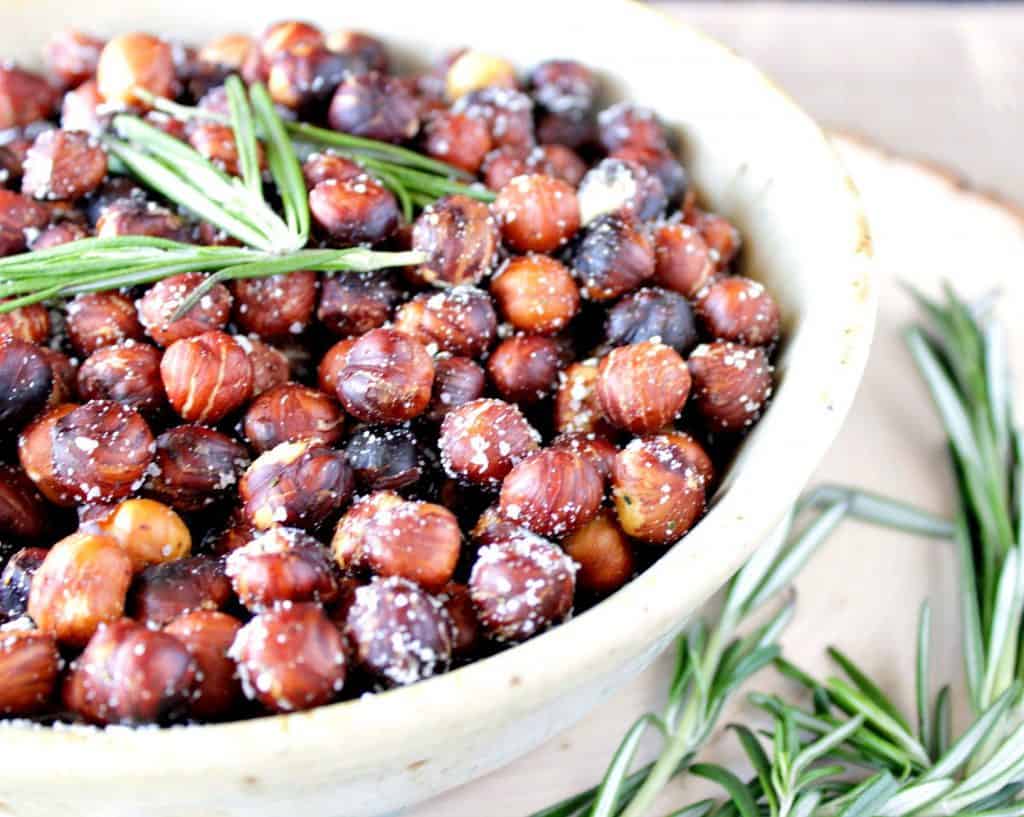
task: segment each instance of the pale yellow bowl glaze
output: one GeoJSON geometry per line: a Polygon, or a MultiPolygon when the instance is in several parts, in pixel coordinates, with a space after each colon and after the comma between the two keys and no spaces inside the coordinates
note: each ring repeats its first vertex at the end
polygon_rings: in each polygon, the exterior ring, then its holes
{"type": "Polygon", "coordinates": [[[687,166],[709,205],[737,222],[746,239],[745,271],[765,282],[784,307],[787,329],[775,401],[741,453],[708,516],[655,566],[596,608],[523,646],[413,687],[298,714],[216,726],[162,730],[41,729],[14,724],[0,727],[0,813],[31,817],[244,817],[300,814],[306,817],[364,817],[389,813],[496,768],[568,726],[646,665],[755,547],[769,537],[835,437],[860,380],[873,328],[875,301],[869,270],[870,242],[854,189],[819,128],[753,67],[702,35],[648,8],[624,2],[393,2],[342,3],[312,0],[297,3],[109,0],[0,0],[0,55],[34,63],[50,31],[66,24],[106,34],[142,29],[198,42],[232,30],[251,31],[284,16],[308,18],[323,26],[361,28],[383,36],[411,60],[426,60],[453,46],[468,44],[509,57],[522,67],[556,56],[575,58],[601,70],[611,99],[629,98],[653,107],[680,133],[687,166]]]}

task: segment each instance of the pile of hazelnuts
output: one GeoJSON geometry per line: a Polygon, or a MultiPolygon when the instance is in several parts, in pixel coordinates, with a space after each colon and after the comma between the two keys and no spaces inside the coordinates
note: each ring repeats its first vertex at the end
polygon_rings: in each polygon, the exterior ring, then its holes
{"type": "Polygon", "coordinates": [[[137,89],[222,111],[226,75],[264,81],[284,115],[419,150],[474,175],[495,201],[454,194],[431,203],[407,224],[391,191],[352,161],[324,151],[304,159],[317,247],[369,246],[420,251],[423,264],[399,271],[290,275],[217,284],[180,318],[177,307],[206,279],[201,273],[176,274],[146,288],[83,294],[65,303],[23,306],[0,316],[0,713],[7,716],[80,720],[100,725],[212,721],[297,710],[421,680],[533,637],[616,590],[683,536],[701,517],[727,455],[761,415],[773,386],[772,353],[779,336],[780,310],[763,286],[733,272],[741,237],[727,219],[699,208],[665,127],[651,110],[626,101],[598,111],[598,80],[584,64],[552,59],[521,77],[507,61],[469,49],[455,51],[421,75],[395,76],[383,43],[365,34],[284,21],[253,37],[230,35],[196,50],[137,33],[102,41],[77,32],[58,33],[48,48],[49,77],[6,64],[0,68],[0,255],[55,246],[87,236],[150,235],[208,244],[229,239],[110,170],[95,135],[114,110],[132,109],[234,173],[238,155],[230,128],[200,118],[183,123],[145,108],[137,89]]]}

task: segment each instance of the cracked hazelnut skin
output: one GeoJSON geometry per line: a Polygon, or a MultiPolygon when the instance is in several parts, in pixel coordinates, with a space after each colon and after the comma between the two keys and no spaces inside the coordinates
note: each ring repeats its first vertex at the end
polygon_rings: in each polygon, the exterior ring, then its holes
{"type": "Polygon", "coordinates": [[[600,595],[605,595],[618,589],[631,579],[636,569],[634,554],[628,538],[619,525],[614,512],[603,509],[598,515],[568,536],[563,543],[564,550],[579,566],[576,578],[579,589],[600,595]]]}
{"type": "Polygon", "coordinates": [[[411,337],[397,330],[381,328],[370,331],[358,339],[348,351],[337,379],[336,392],[346,411],[361,421],[375,423],[400,423],[414,418],[423,413],[430,402],[434,373],[433,361],[423,346],[411,337]]]}
{"type": "Polygon", "coordinates": [[[599,510],[604,496],[604,481],[590,458],[564,448],[549,448],[531,455],[515,466],[503,480],[499,502],[500,513],[506,518],[542,536],[557,538],[565,536],[595,516],[599,510]]]}
{"type": "Polygon", "coordinates": [[[426,254],[427,260],[410,275],[414,282],[426,285],[455,286],[462,284],[478,284],[491,269],[496,259],[500,240],[499,226],[487,205],[463,195],[450,195],[441,198],[424,209],[414,222],[412,236],[412,249],[426,254]]]}
{"type": "Polygon", "coordinates": [[[342,633],[318,606],[311,604],[285,604],[254,616],[238,633],[228,654],[236,661],[245,697],[257,701],[269,711],[281,713],[308,709],[328,703],[338,697],[344,688],[347,672],[346,647],[342,633]]]}
{"type": "Polygon", "coordinates": [[[196,662],[182,643],[172,636],[127,619],[122,619],[101,627],[75,662],[64,684],[63,697],[65,706],[88,721],[97,725],[163,723],[175,720],[186,711],[197,673],[196,662]]]}
{"type": "Polygon", "coordinates": [[[54,638],[47,634],[32,630],[4,632],[0,633],[0,675],[4,682],[0,690],[0,715],[22,717],[35,714],[45,708],[53,696],[62,663],[54,638]]]}
{"type": "Polygon", "coordinates": [[[696,313],[702,324],[707,335],[717,340],[730,341],[750,346],[770,345],[778,340],[780,329],[780,313],[778,305],[761,283],[739,276],[730,276],[712,282],[698,294],[696,302],[696,313]]]}
{"type": "Polygon", "coordinates": [[[539,334],[554,334],[566,328],[579,309],[580,297],[578,288],[569,270],[562,264],[549,256],[531,254],[511,259],[491,280],[490,290],[503,316],[518,330],[539,334]]]}
{"type": "Polygon", "coordinates": [[[497,331],[497,317],[491,299],[486,293],[471,287],[457,287],[445,291],[422,293],[400,307],[395,315],[394,328],[414,338],[428,348],[435,348],[440,352],[472,358],[478,358],[485,354],[493,342],[497,331]]]}
{"type": "Polygon", "coordinates": [[[338,595],[338,588],[329,555],[319,541],[303,531],[292,528],[275,527],[257,536],[247,544],[231,552],[225,560],[225,571],[240,602],[252,611],[260,611],[281,602],[300,602],[313,601],[328,604],[338,595]]]}
{"type": "Polygon", "coordinates": [[[220,561],[205,555],[196,555],[170,562],[152,565],[141,571],[134,579],[127,600],[128,613],[132,618],[153,626],[162,626],[182,615],[199,610],[221,610],[234,598],[231,584],[220,561]]]}
{"type": "Polygon", "coordinates": [[[146,104],[137,96],[136,89],[141,88],[156,96],[173,98],[176,84],[174,61],[171,46],[157,37],[141,33],[131,33],[112,38],[102,49],[97,63],[96,76],[99,91],[106,102],[116,104],[146,104]]]}
{"type": "Polygon", "coordinates": [[[332,399],[320,391],[295,383],[287,383],[270,389],[260,395],[249,405],[244,418],[243,427],[246,438],[257,453],[268,451],[281,443],[307,439],[329,446],[340,438],[344,428],[344,419],[341,410],[332,399]]]}
{"type": "Polygon", "coordinates": [[[613,425],[636,434],[652,433],[671,423],[681,411],[690,393],[690,375],[685,361],[671,348],[657,341],[645,341],[641,343],[616,348],[603,358],[599,365],[596,391],[604,415],[613,425]]]}
{"type": "Polygon", "coordinates": [[[449,476],[484,486],[496,487],[515,465],[539,447],[540,436],[515,405],[491,398],[482,398],[457,407],[447,414],[443,420],[438,443],[444,468],[449,476]]]}
{"type": "Polygon", "coordinates": [[[14,620],[26,614],[33,576],[48,554],[47,548],[25,547],[13,554],[0,573],[0,623],[14,620]]]}
{"type": "Polygon", "coordinates": [[[721,432],[738,433],[750,428],[759,418],[773,388],[773,369],[764,350],[758,347],[748,347],[728,342],[715,342],[698,346],[690,356],[688,364],[693,383],[693,404],[710,429],[721,432]]]}
{"type": "Polygon", "coordinates": [[[541,173],[514,177],[499,192],[492,208],[499,223],[504,243],[515,251],[545,253],[553,251],[567,242],[580,227],[580,206],[575,189],[565,182],[541,173]]]}
{"type": "Polygon", "coordinates": [[[67,310],[66,327],[72,346],[79,355],[86,356],[104,347],[116,345],[126,340],[143,340],[143,329],[138,319],[135,305],[126,295],[115,292],[81,294],[68,304],[67,310]]]}
{"type": "Polygon", "coordinates": [[[167,349],[161,361],[161,375],[169,403],[176,413],[188,422],[205,424],[218,422],[243,406],[251,398],[253,387],[253,366],[243,346],[231,336],[219,331],[211,331],[174,341],[167,349]]]}
{"type": "Polygon", "coordinates": [[[167,625],[164,631],[179,640],[193,658],[197,668],[195,685],[188,702],[188,713],[193,718],[208,720],[217,720],[229,714],[237,701],[241,699],[241,685],[237,677],[235,662],[229,657],[228,652],[242,625],[239,620],[223,612],[207,610],[201,610],[180,615],[167,625]]]}
{"type": "Polygon", "coordinates": [[[222,433],[202,426],[182,425],[168,430],[157,437],[153,465],[143,489],[146,494],[184,512],[197,511],[210,506],[222,499],[226,491],[234,487],[250,463],[250,456],[245,446],[222,433]]]}
{"type": "Polygon", "coordinates": [[[110,400],[146,415],[156,414],[166,407],[167,401],[160,370],[162,354],[157,348],[147,344],[134,342],[115,346],[106,346],[95,351],[80,366],[77,375],[77,392],[82,400],[110,400]]]}

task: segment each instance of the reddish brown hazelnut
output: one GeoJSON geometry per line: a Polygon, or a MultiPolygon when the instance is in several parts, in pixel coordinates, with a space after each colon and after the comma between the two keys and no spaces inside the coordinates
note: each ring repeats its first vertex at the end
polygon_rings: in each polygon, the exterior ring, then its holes
{"type": "Polygon", "coordinates": [[[452,648],[451,626],[440,602],[415,584],[398,576],[375,578],[369,584],[358,588],[346,622],[345,632],[353,648],[353,663],[385,687],[408,685],[445,671],[450,663],[452,648]]]}
{"type": "Polygon", "coordinates": [[[48,402],[48,406],[54,406],[75,400],[77,395],[77,365],[72,359],[63,353],[44,347],[39,347],[40,352],[50,366],[52,375],[52,386],[48,402]]]}
{"type": "Polygon", "coordinates": [[[481,170],[487,187],[496,192],[506,187],[513,178],[523,175],[540,174],[565,182],[574,188],[580,183],[587,169],[586,164],[573,150],[563,144],[553,144],[534,147],[523,145],[508,145],[491,151],[484,159],[481,170]]]}
{"type": "Polygon", "coordinates": [[[558,248],[574,235],[580,224],[580,206],[574,189],[565,182],[540,174],[516,176],[500,191],[493,205],[504,243],[518,252],[549,252],[558,248]]]}
{"type": "Polygon", "coordinates": [[[472,602],[468,586],[454,582],[448,582],[439,597],[451,625],[452,641],[452,655],[456,658],[467,658],[478,648],[481,638],[480,628],[472,602]]]}
{"type": "Polygon", "coordinates": [[[230,293],[224,285],[217,283],[201,298],[199,302],[180,318],[174,317],[180,306],[190,294],[204,282],[207,276],[200,273],[185,273],[161,280],[151,287],[137,304],[139,320],[149,335],[161,346],[169,346],[177,340],[197,335],[207,331],[223,329],[229,320],[233,300],[230,293]]]}
{"type": "Polygon", "coordinates": [[[598,374],[597,361],[587,360],[572,364],[559,374],[559,383],[554,405],[554,420],[555,430],[561,433],[575,432],[611,435],[616,431],[604,416],[596,393],[598,374]]]}
{"type": "Polygon", "coordinates": [[[296,383],[288,383],[268,390],[254,400],[246,411],[243,427],[246,438],[255,450],[260,453],[267,451],[281,443],[307,439],[329,446],[340,438],[343,428],[343,415],[335,402],[322,392],[296,383]]]}
{"type": "Polygon", "coordinates": [[[103,292],[79,295],[67,305],[66,327],[70,341],[78,354],[86,356],[103,347],[115,345],[126,340],[142,340],[143,330],[138,320],[135,306],[127,296],[116,292],[103,292]]]}
{"type": "Polygon", "coordinates": [[[366,273],[346,272],[328,276],[324,278],[317,315],[320,322],[331,332],[340,336],[357,336],[384,325],[390,318],[401,297],[401,293],[390,274],[378,271],[366,273]]]}
{"type": "Polygon", "coordinates": [[[480,624],[489,637],[500,642],[519,642],[534,636],[566,618],[571,611],[575,592],[575,563],[556,546],[540,537],[525,531],[518,531],[507,537],[481,547],[471,573],[469,584],[472,601],[480,624]]]}
{"type": "Polygon", "coordinates": [[[617,158],[606,158],[587,172],[580,183],[578,193],[579,208],[583,222],[588,224],[600,215],[614,214],[627,219],[643,222],[649,221],[661,215],[667,206],[667,197],[660,179],[639,163],[617,158]]]}
{"type": "Polygon", "coordinates": [[[260,534],[247,544],[231,552],[225,560],[226,573],[242,604],[252,611],[258,611],[282,602],[314,601],[328,604],[337,595],[338,589],[329,556],[318,541],[304,531],[292,528],[275,527],[260,534]]]}
{"type": "Polygon", "coordinates": [[[60,246],[89,237],[89,232],[84,226],[71,222],[62,222],[45,227],[30,243],[30,249],[34,251],[40,251],[60,246]]]}
{"type": "Polygon", "coordinates": [[[407,141],[415,136],[419,128],[418,104],[404,84],[396,79],[376,72],[348,76],[337,89],[331,101],[328,113],[328,121],[332,129],[380,141],[397,142],[407,141]]]}
{"type": "Polygon", "coordinates": [[[345,451],[350,466],[353,470],[357,484],[363,490],[400,490],[417,482],[424,475],[425,465],[421,452],[421,445],[412,431],[406,428],[390,426],[380,427],[366,426],[356,431],[349,439],[345,451]]]}
{"type": "Polygon", "coordinates": [[[31,304],[0,314],[0,340],[17,340],[35,344],[43,344],[49,339],[51,326],[48,312],[42,304],[31,304]]]}
{"type": "Polygon", "coordinates": [[[128,613],[137,620],[159,628],[185,613],[201,610],[221,610],[233,597],[232,587],[221,562],[208,556],[200,555],[152,565],[139,573],[132,584],[127,603],[128,613]]]}
{"type": "Polygon", "coordinates": [[[668,150],[668,138],[664,128],[652,109],[629,102],[620,102],[600,112],[598,118],[601,144],[608,154],[624,146],[639,147],[649,149],[668,150]]]}
{"type": "Polygon", "coordinates": [[[4,541],[15,540],[37,540],[42,537],[47,527],[47,510],[43,499],[36,487],[21,468],[14,465],[0,464],[0,536],[4,541]]]}
{"type": "Polygon", "coordinates": [[[66,28],[54,34],[47,43],[45,51],[46,59],[49,69],[67,86],[75,86],[87,81],[95,74],[101,51],[104,45],[103,41],[74,29],[66,28]]]}
{"type": "Polygon", "coordinates": [[[654,281],[661,286],[679,293],[688,298],[694,298],[711,279],[715,271],[709,248],[696,228],[690,225],[681,223],[671,223],[660,227],[655,233],[655,266],[654,281]]]}
{"type": "Polygon", "coordinates": [[[422,414],[429,404],[434,376],[434,365],[430,356],[421,344],[409,336],[396,330],[381,328],[372,330],[357,340],[349,350],[337,379],[337,395],[347,412],[364,422],[383,423],[400,423],[422,414]]]}
{"type": "Polygon", "coordinates": [[[366,243],[379,243],[393,234],[400,224],[401,216],[396,198],[390,191],[366,174],[343,181],[331,178],[318,183],[309,193],[309,206],[314,220],[333,240],[344,246],[366,243]]]}
{"type": "Polygon", "coordinates": [[[76,533],[56,543],[48,552],[45,559],[33,576],[27,611],[40,630],[54,635],[63,644],[80,647],[85,646],[102,622],[114,621],[122,615],[132,572],[131,559],[114,538],[100,534],[76,533]]]}
{"type": "MultiPolygon", "coordinates": [[[[77,404],[70,403],[53,407],[26,426],[19,435],[18,444],[19,460],[24,470],[40,491],[49,501],[57,505],[71,506],[77,503],[56,477],[53,453],[55,428],[59,420],[77,409],[77,404]]],[[[2,363],[2,347],[0,347],[0,363],[2,363]]]]}
{"type": "Polygon", "coordinates": [[[741,237],[739,231],[723,217],[696,208],[687,211],[684,217],[686,223],[695,227],[701,235],[709,249],[710,257],[717,270],[724,270],[735,257],[741,246],[741,237]]]}
{"type": "Polygon", "coordinates": [[[573,269],[580,283],[583,296],[596,301],[612,300],[638,287],[654,274],[654,252],[650,240],[629,221],[614,215],[598,217],[587,227],[573,253],[573,269]]]}
{"type": "Polygon", "coordinates": [[[154,457],[143,491],[180,511],[197,511],[212,505],[222,498],[225,492],[233,488],[249,464],[249,455],[245,447],[224,434],[201,426],[182,425],[168,430],[157,437],[154,457]]]}
{"type": "Polygon", "coordinates": [[[104,179],[107,171],[107,156],[94,137],[83,132],[54,129],[39,134],[25,159],[22,187],[24,193],[38,199],[59,200],[76,200],[96,189],[104,179]]]}
{"type": "Polygon", "coordinates": [[[470,358],[480,357],[491,347],[497,331],[497,318],[490,297],[478,289],[463,286],[433,293],[422,293],[400,307],[395,315],[394,328],[418,340],[430,351],[438,351],[470,358]]]}
{"type": "Polygon", "coordinates": [[[476,284],[490,271],[495,260],[499,242],[499,226],[486,204],[463,195],[450,195],[442,198],[425,208],[413,225],[412,249],[424,253],[427,257],[425,262],[411,274],[418,283],[445,285],[476,284]]]}
{"type": "Polygon", "coordinates": [[[773,369],[764,351],[757,347],[747,347],[729,342],[715,342],[698,346],[689,357],[688,364],[693,383],[694,405],[712,430],[727,432],[738,432],[750,428],[759,417],[772,391],[773,369]]]}
{"type": "MultiPolygon", "coordinates": [[[[50,214],[43,205],[15,192],[0,188],[0,256],[18,253],[26,249],[29,237],[35,234],[50,222],[50,214]]],[[[3,117],[1,103],[0,105],[0,121],[3,117]]],[[[4,69],[0,67],[0,77],[4,69]]],[[[0,99],[2,99],[2,90],[0,90],[0,99]]]]}
{"type": "Polygon", "coordinates": [[[576,575],[577,584],[580,589],[601,595],[612,593],[631,579],[636,569],[634,555],[628,538],[622,530],[612,512],[606,510],[571,534],[563,543],[564,551],[580,566],[576,575]]]}
{"type": "Polygon", "coordinates": [[[614,349],[600,361],[596,390],[603,413],[613,425],[637,434],[655,432],[672,422],[679,415],[690,393],[690,377],[685,361],[670,347],[653,340],[614,349]]]}
{"type": "Polygon", "coordinates": [[[176,81],[174,60],[171,46],[157,37],[141,33],[131,33],[112,38],[104,47],[99,57],[96,73],[98,88],[105,101],[112,104],[145,105],[145,100],[139,97],[137,90],[142,89],[155,96],[173,98],[176,81]]]}
{"type": "Polygon", "coordinates": [[[533,102],[529,96],[511,87],[492,86],[479,88],[463,95],[458,98],[452,108],[454,112],[461,113],[480,120],[488,126],[492,143],[497,147],[508,145],[534,146],[535,140],[533,117],[533,102]]]}
{"type": "Polygon", "coordinates": [[[466,358],[454,356],[452,357],[441,357],[435,360],[435,376],[430,404],[425,416],[438,423],[450,410],[482,397],[486,383],[486,376],[482,366],[466,358]]]}
{"type": "Polygon", "coordinates": [[[32,582],[34,575],[47,556],[47,548],[29,547],[23,548],[12,555],[0,573],[0,621],[12,621],[26,615],[32,582]]]}
{"type": "Polygon", "coordinates": [[[344,639],[340,631],[318,606],[311,604],[287,604],[257,615],[240,630],[229,652],[230,657],[236,661],[245,696],[260,703],[271,712],[286,712],[307,709],[326,704],[338,697],[344,687],[347,665],[344,639]]]}
{"type": "Polygon", "coordinates": [[[200,610],[180,616],[167,625],[165,631],[180,641],[192,657],[197,667],[195,686],[189,701],[188,710],[191,717],[203,720],[212,720],[228,715],[236,701],[241,698],[241,685],[238,679],[235,662],[229,657],[228,652],[243,624],[232,616],[218,611],[200,610]]]}
{"type": "Polygon", "coordinates": [[[688,177],[682,165],[670,151],[666,150],[627,145],[618,149],[611,154],[611,158],[623,160],[640,165],[659,180],[669,203],[678,203],[683,200],[688,188],[688,177]]]}
{"type": "Polygon", "coordinates": [[[54,639],[50,634],[30,630],[20,631],[0,632],[0,675],[3,679],[3,684],[0,688],[0,715],[22,717],[35,714],[44,708],[53,696],[62,661],[54,639]]]}
{"type": "Polygon", "coordinates": [[[492,144],[488,127],[482,120],[449,111],[439,111],[428,119],[424,128],[423,141],[425,152],[434,158],[448,163],[465,171],[474,174],[478,171],[492,144]]]}
{"type": "MultiPolygon", "coordinates": [[[[239,176],[239,159],[238,148],[232,127],[214,122],[200,122],[193,122],[188,131],[188,141],[197,152],[231,175],[239,176]]],[[[257,158],[261,166],[265,163],[262,147],[257,145],[257,158]]]]}
{"type": "Polygon", "coordinates": [[[248,355],[253,369],[253,396],[257,396],[270,388],[287,382],[290,378],[290,362],[286,355],[278,349],[254,338],[249,338],[239,335],[234,338],[248,355]]]}
{"type": "Polygon", "coordinates": [[[241,345],[231,336],[219,331],[210,331],[175,341],[165,352],[161,362],[161,373],[168,400],[175,411],[186,421],[200,423],[215,423],[243,406],[251,396],[253,387],[253,368],[249,356],[241,345]]]}
{"type": "Polygon", "coordinates": [[[505,400],[525,405],[533,404],[547,397],[557,387],[559,370],[563,367],[560,347],[556,341],[548,337],[537,335],[516,335],[501,342],[493,351],[487,363],[488,374],[497,391],[505,400]]]}
{"type": "Polygon", "coordinates": [[[7,431],[15,431],[21,428],[39,412],[47,402],[53,387],[53,369],[40,348],[28,342],[17,340],[0,340],[0,428],[7,431]]]}
{"type": "Polygon", "coordinates": [[[252,463],[243,476],[239,486],[246,519],[259,529],[264,530],[280,525],[311,529],[317,527],[342,508],[351,496],[354,485],[352,472],[341,452],[324,447],[309,439],[295,442],[283,443],[263,454],[252,463]]]}
{"type": "Polygon", "coordinates": [[[59,101],[59,90],[53,87],[40,75],[6,63],[0,67],[0,130],[24,126],[51,117],[59,101]]]}
{"type": "Polygon", "coordinates": [[[351,348],[356,342],[356,338],[346,338],[333,345],[325,354],[318,366],[318,384],[322,392],[336,396],[339,379],[345,367],[348,353],[351,348]]]}
{"type": "Polygon", "coordinates": [[[217,38],[207,43],[199,50],[198,59],[201,63],[228,69],[241,70],[253,52],[258,52],[254,39],[246,34],[232,33],[217,38]]]}
{"type": "Polygon", "coordinates": [[[161,351],[147,344],[129,341],[124,344],[100,348],[88,357],[79,368],[77,378],[77,391],[83,400],[111,400],[144,414],[154,414],[166,406],[166,398],[160,372],[161,351]]]}
{"type": "Polygon", "coordinates": [[[559,538],[574,530],[595,516],[600,508],[604,493],[603,479],[590,458],[564,448],[551,448],[534,453],[515,466],[503,481],[499,501],[500,513],[515,523],[543,536],[559,538]]]}
{"type": "Polygon", "coordinates": [[[241,330],[268,339],[297,335],[304,331],[312,318],[317,298],[317,274],[310,271],[299,271],[284,275],[240,280],[233,283],[234,306],[234,319],[241,330]]]}
{"type": "Polygon", "coordinates": [[[548,256],[532,254],[511,259],[492,280],[490,290],[503,317],[519,330],[539,334],[554,334],[565,328],[578,311],[580,301],[579,290],[569,270],[563,264],[548,256]]]}
{"type": "Polygon", "coordinates": [[[712,487],[715,477],[715,470],[710,456],[701,444],[688,433],[680,431],[664,431],[658,435],[672,445],[680,458],[688,465],[693,467],[703,479],[706,492],[712,487]]]}
{"type": "Polygon", "coordinates": [[[450,411],[443,420],[438,444],[444,468],[450,476],[486,486],[496,487],[513,467],[538,448],[541,437],[515,406],[500,400],[481,399],[469,402],[450,411]]]}
{"type": "Polygon", "coordinates": [[[584,457],[595,467],[602,479],[606,482],[610,479],[618,449],[608,438],[594,432],[572,432],[559,435],[551,443],[551,448],[567,450],[584,457]]]}
{"type": "Polygon", "coordinates": [[[775,301],[761,283],[739,276],[722,278],[707,285],[697,296],[696,311],[706,333],[716,340],[724,340],[751,346],[770,345],[778,339],[780,326],[780,311],[775,301]]]}
{"type": "Polygon", "coordinates": [[[95,230],[96,237],[103,238],[134,235],[155,237],[179,241],[187,241],[189,237],[188,229],[181,217],[167,209],[141,199],[133,199],[122,198],[112,202],[102,210],[96,221],[95,230]]]}

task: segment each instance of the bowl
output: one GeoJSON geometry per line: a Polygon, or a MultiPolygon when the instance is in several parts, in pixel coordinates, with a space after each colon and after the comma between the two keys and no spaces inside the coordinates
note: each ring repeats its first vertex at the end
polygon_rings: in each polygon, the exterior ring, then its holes
{"type": "Polygon", "coordinates": [[[411,687],[305,712],[220,725],[158,729],[44,728],[9,722],[0,732],[0,813],[28,817],[138,817],[250,817],[300,813],[308,817],[365,817],[390,813],[495,769],[570,725],[646,666],[754,549],[772,535],[838,432],[862,375],[877,306],[869,272],[870,240],[854,189],[820,129],[755,68],[713,41],[645,6],[611,0],[581,5],[525,0],[511,6],[456,2],[411,3],[386,0],[357,4],[308,0],[285,7],[263,0],[244,2],[105,0],[71,4],[56,0],[7,0],[0,8],[0,55],[33,63],[56,26],[69,25],[103,34],[145,29],[196,42],[233,30],[253,31],[286,15],[379,33],[409,62],[431,59],[446,49],[466,44],[509,57],[523,68],[550,56],[576,58],[600,70],[610,101],[625,97],[653,107],[679,133],[685,164],[710,207],[734,220],[745,236],[744,271],[767,284],[783,308],[786,338],[778,360],[779,383],[774,401],[739,453],[705,519],[654,566],[601,604],[524,645],[411,687]]]}

